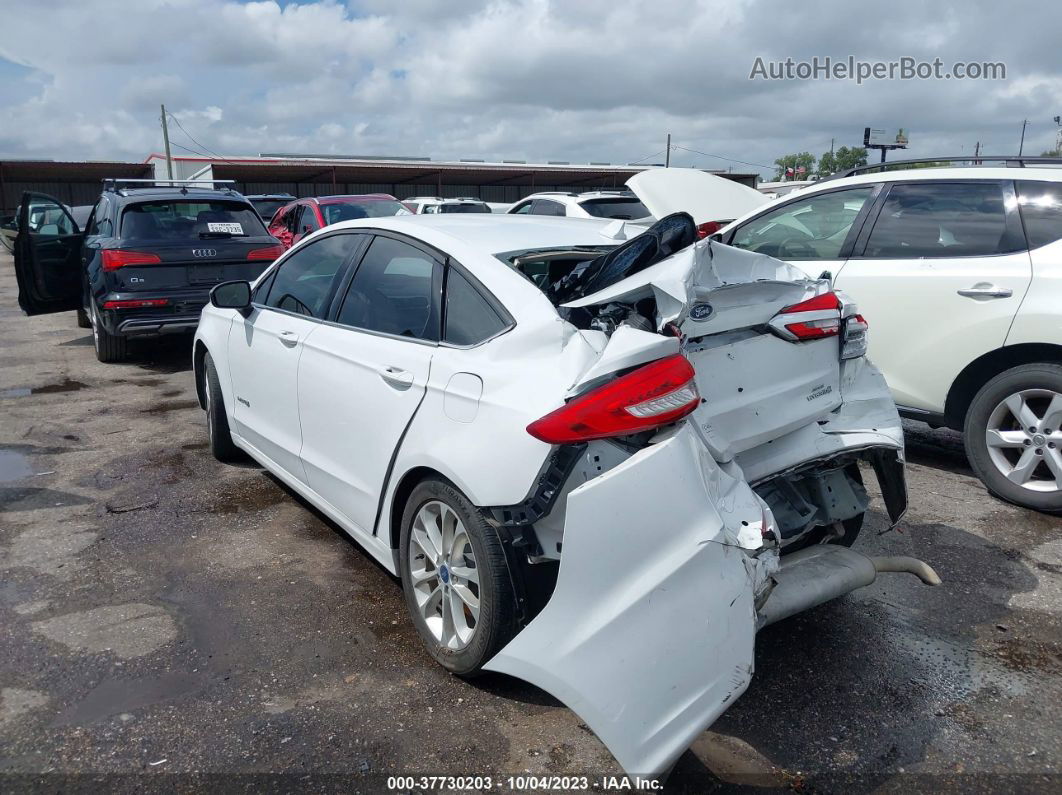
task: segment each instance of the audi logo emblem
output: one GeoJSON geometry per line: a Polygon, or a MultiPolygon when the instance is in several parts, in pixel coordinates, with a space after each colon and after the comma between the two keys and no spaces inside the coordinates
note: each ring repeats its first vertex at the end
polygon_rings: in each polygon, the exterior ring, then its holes
{"type": "Polygon", "coordinates": [[[214,249],[193,249],[192,252],[193,256],[198,258],[213,257],[217,256],[217,251],[214,249]]]}

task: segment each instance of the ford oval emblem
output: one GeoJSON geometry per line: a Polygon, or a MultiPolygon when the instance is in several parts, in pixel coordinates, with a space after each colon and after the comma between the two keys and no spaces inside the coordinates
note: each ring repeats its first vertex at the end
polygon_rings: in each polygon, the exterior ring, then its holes
{"type": "Polygon", "coordinates": [[[703,321],[709,319],[715,311],[710,304],[704,303],[700,303],[692,306],[689,311],[689,317],[694,320],[699,321],[703,321]]]}

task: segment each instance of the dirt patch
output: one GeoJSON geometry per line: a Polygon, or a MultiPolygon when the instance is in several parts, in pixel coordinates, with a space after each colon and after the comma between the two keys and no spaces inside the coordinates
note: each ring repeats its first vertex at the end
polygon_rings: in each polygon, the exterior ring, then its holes
{"type": "Polygon", "coordinates": [[[175,401],[160,403],[155,406],[146,409],[142,409],[141,413],[154,415],[198,407],[198,401],[194,400],[185,400],[183,401],[175,401]]]}

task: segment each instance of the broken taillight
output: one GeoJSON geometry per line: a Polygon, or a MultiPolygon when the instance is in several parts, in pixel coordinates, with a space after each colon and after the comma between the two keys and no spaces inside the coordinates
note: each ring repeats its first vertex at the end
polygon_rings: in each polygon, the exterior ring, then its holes
{"type": "Polygon", "coordinates": [[[868,345],[868,324],[861,314],[856,314],[845,317],[844,322],[844,331],[842,339],[842,348],[841,359],[847,359],[858,358],[866,354],[868,345]]]}
{"type": "Polygon", "coordinates": [[[693,412],[700,400],[693,367],[684,356],[676,354],[644,366],[575,398],[568,403],[527,426],[527,431],[537,439],[552,444],[566,444],[611,437],[626,436],[672,423],[693,412]]]}
{"type": "Polygon", "coordinates": [[[152,253],[124,250],[103,250],[102,255],[102,270],[111,271],[130,265],[153,264],[161,263],[160,257],[152,253]]]}
{"type": "Polygon", "coordinates": [[[783,308],[777,314],[769,323],[770,327],[783,338],[793,341],[801,341],[819,339],[838,335],[841,330],[841,304],[836,294],[831,291],[783,308]]]}

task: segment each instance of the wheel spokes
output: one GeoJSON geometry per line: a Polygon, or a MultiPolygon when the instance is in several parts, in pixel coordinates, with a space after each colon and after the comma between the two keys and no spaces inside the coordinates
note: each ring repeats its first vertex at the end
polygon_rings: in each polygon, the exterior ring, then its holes
{"type": "Polygon", "coordinates": [[[1020,430],[1014,431],[1004,431],[993,429],[987,429],[986,434],[987,443],[990,447],[1003,448],[1020,448],[1024,446],[1028,437],[1026,433],[1020,430]]]}
{"type": "Polygon", "coordinates": [[[1052,398],[1050,403],[1043,415],[1043,419],[1041,425],[1041,431],[1053,434],[1059,430],[1062,425],[1062,395],[1056,393],[1052,398]]]}
{"type": "Polygon", "coordinates": [[[1056,488],[1062,483],[1062,452],[1057,448],[1046,449],[1043,459],[1054,477],[1056,488]]]}
{"type": "Polygon", "coordinates": [[[1030,447],[1023,451],[1021,456],[1010,472],[1006,474],[1008,479],[1017,484],[1022,485],[1028,482],[1041,460],[1030,447]]]}
{"type": "Polygon", "coordinates": [[[1005,403],[1010,411],[1021,427],[1027,430],[1038,426],[1039,422],[1039,418],[1030,408],[1023,395],[1019,394],[1014,394],[1006,399],[1005,403]]]}

